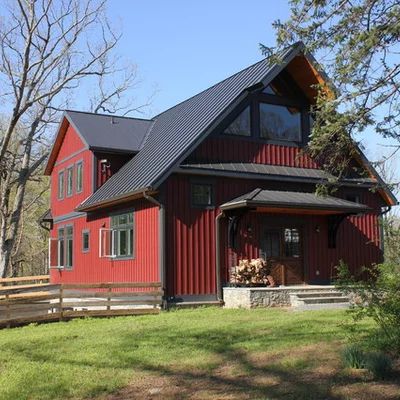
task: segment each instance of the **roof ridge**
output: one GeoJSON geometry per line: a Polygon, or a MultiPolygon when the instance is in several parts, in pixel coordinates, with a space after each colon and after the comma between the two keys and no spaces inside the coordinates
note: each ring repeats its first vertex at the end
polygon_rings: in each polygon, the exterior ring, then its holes
{"type": "Polygon", "coordinates": [[[66,113],[71,112],[75,113],[86,114],[96,116],[112,117],[117,118],[129,119],[132,120],[132,119],[137,120],[150,122],[154,122],[154,120],[153,118],[149,119],[136,117],[124,116],[111,114],[97,113],[86,111],[73,110],[69,109],[65,109],[64,112],[66,113]]]}

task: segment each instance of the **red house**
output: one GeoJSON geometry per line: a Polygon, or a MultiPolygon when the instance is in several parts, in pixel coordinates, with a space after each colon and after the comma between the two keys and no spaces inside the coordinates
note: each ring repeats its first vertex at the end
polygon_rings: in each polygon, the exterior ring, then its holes
{"type": "Polygon", "coordinates": [[[266,60],[262,60],[149,120],[69,111],[64,113],[45,171],[51,178],[51,209],[45,220],[51,222],[50,258],[51,280],[57,282],[162,281],[169,301],[203,301],[221,298],[221,288],[228,283],[230,270],[240,259],[262,257],[272,261],[274,278],[279,284],[330,283],[335,267],[341,258],[354,269],[382,261],[380,215],[397,201],[359,149],[353,162],[367,173],[362,175],[348,174],[335,196],[319,197],[314,194],[316,185],[330,178],[318,163],[301,151],[310,138],[310,106],[315,100],[315,84],[324,83],[325,77],[311,56],[305,53],[303,44],[299,43],[288,49],[282,56],[283,62],[273,66],[266,60]]]}

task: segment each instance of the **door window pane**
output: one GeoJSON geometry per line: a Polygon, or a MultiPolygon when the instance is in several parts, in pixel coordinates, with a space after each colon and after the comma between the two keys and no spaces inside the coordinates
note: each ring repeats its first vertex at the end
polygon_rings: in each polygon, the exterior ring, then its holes
{"type": "Polygon", "coordinates": [[[299,229],[285,228],[284,231],[284,246],[285,256],[288,257],[300,257],[300,238],[299,229]]]}
{"type": "Polygon", "coordinates": [[[260,103],[260,135],[262,138],[279,140],[290,141],[301,141],[301,111],[296,107],[286,106],[264,103],[260,103]]]}
{"type": "Polygon", "coordinates": [[[250,117],[250,106],[247,106],[241,114],[225,129],[224,133],[226,134],[244,136],[251,136],[250,117]]]}

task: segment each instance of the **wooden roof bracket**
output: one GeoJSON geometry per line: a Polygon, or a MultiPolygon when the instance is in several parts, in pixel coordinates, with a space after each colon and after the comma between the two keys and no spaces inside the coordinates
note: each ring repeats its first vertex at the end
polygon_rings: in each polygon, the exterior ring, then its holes
{"type": "Polygon", "coordinates": [[[336,248],[336,244],[337,232],[343,220],[347,218],[348,216],[353,215],[350,213],[344,213],[346,214],[330,215],[328,217],[328,248],[330,249],[334,249],[336,248]]]}

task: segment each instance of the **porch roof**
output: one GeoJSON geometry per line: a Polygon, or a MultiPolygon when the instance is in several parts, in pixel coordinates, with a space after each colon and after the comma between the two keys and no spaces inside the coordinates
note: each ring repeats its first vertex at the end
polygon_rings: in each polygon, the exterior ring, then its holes
{"type": "Polygon", "coordinates": [[[370,210],[369,206],[330,196],[318,196],[314,193],[265,190],[258,188],[221,205],[220,209],[224,211],[243,208],[255,208],[261,211],[282,212],[291,212],[302,211],[310,213],[337,214],[353,214],[364,213],[370,210]]]}

